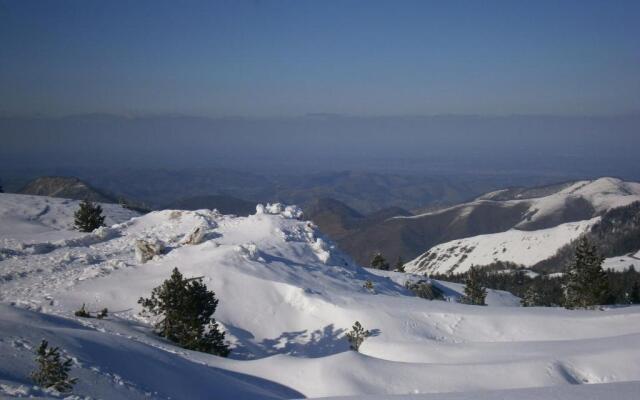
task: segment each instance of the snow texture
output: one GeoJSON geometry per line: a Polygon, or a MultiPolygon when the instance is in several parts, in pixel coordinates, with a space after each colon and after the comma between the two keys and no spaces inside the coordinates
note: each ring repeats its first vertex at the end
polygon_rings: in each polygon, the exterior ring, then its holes
{"type": "Polygon", "coordinates": [[[458,304],[462,285],[436,281],[450,301],[430,301],[415,297],[403,287],[405,280],[420,276],[359,268],[310,222],[302,220],[298,208],[270,205],[257,207],[257,214],[246,217],[223,216],[212,210],[154,212],[139,217],[115,206],[104,208],[110,228],[87,234],[68,230],[77,202],[39,197],[0,194],[2,257],[0,269],[0,397],[60,398],[59,394],[34,386],[27,376],[35,366],[33,351],[42,338],[59,347],[75,362],[70,374],[80,380],[73,393],[76,398],[231,399],[293,398],[335,396],[401,395],[419,399],[550,398],[637,398],[640,376],[640,307],[634,306],[594,310],[571,310],[517,306],[517,298],[505,292],[489,291],[487,307],[458,304]],[[220,301],[215,316],[234,349],[228,359],[181,349],[153,334],[151,320],[139,315],[138,297],[147,295],[169,275],[175,266],[187,277],[201,277],[220,301]],[[349,350],[344,335],[357,319],[372,333],[357,353],[349,350]],[[144,264],[135,259],[135,240],[163,242],[164,251],[144,264]],[[110,312],[106,319],[82,319],[72,315],[84,302],[91,313],[107,306],[110,312]],[[187,244],[189,237],[202,226],[200,243],[187,244]],[[362,288],[365,280],[373,282],[373,291],[362,288]]]}

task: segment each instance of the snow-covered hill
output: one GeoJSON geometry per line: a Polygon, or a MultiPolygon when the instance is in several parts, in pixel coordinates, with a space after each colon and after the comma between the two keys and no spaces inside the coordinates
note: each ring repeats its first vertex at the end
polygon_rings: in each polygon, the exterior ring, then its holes
{"type": "MultiPolygon", "coordinates": [[[[6,207],[19,208],[14,199],[0,198],[0,215],[4,215],[1,239],[4,247],[0,270],[0,396],[56,396],[33,386],[27,375],[34,368],[33,349],[43,338],[63,348],[75,361],[71,374],[81,379],[74,394],[96,398],[248,399],[434,393],[465,393],[468,399],[480,391],[518,389],[517,393],[570,393],[570,385],[640,381],[640,306],[593,311],[514,307],[518,300],[503,292],[490,292],[488,308],[417,298],[403,288],[404,279],[417,279],[409,274],[373,273],[357,266],[330,243],[313,224],[300,219],[297,207],[268,206],[247,217],[230,217],[210,210],[153,212],[124,221],[115,217],[118,210],[106,210],[116,224],[85,235],[65,230],[67,223],[44,223],[36,217],[44,205],[33,199],[18,213],[7,212],[6,207]],[[183,350],[151,333],[150,320],[140,317],[138,299],[167,278],[175,266],[187,276],[201,276],[220,301],[216,315],[234,348],[229,359],[183,350]],[[134,244],[137,239],[162,241],[166,252],[143,264],[135,258],[134,244]],[[357,353],[349,350],[344,334],[357,319],[372,333],[357,353]],[[76,318],[72,313],[84,302],[91,311],[107,306],[111,315],[105,320],[76,318]],[[204,233],[203,243],[188,245],[184,239],[199,227],[204,233]],[[375,285],[372,291],[362,287],[368,279],[375,285]],[[29,238],[30,228],[37,234],[29,238]]],[[[632,398],[637,382],[606,386],[621,398],[632,398]]],[[[60,207],[56,215],[71,216],[76,203],[57,204],[53,199],[37,198],[60,207]]],[[[462,286],[439,282],[453,298],[459,295],[462,286]]],[[[588,387],[577,392],[591,393],[588,387]]]]}
{"type": "MultiPolygon", "coordinates": [[[[532,266],[552,256],[561,248],[588,231],[599,220],[598,216],[609,210],[627,205],[640,200],[640,184],[612,178],[601,178],[593,181],[582,181],[570,184],[554,185],[547,188],[526,189],[508,189],[494,192],[481,196],[473,202],[454,207],[459,211],[458,220],[470,214],[480,207],[490,204],[501,207],[518,207],[523,208],[522,216],[507,231],[472,236],[445,242],[432,247],[405,265],[405,269],[413,273],[464,273],[473,265],[487,265],[498,261],[511,262],[525,266],[532,266]],[[567,219],[574,222],[559,223],[567,219]],[[531,229],[536,227],[544,227],[541,229],[531,229]]],[[[431,213],[418,216],[397,218],[423,218],[435,213],[431,213]]],[[[441,210],[436,213],[447,212],[441,210]]]]}
{"type": "Polygon", "coordinates": [[[553,228],[531,231],[512,229],[505,232],[477,236],[451,241],[435,246],[415,259],[405,264],[405,270],[412,273],[427,274],[465,273],[473,265],[488,265],[497,261],[510,262],[525,266],[531,266],[552,256],[563,246],[578,238],[582,234],[588,231],[599,218],[589,220],[562,224],[553,228]]]}
{"type": "Polygon", "coordinates": [[[476,208],[482,205],[498,203],[502,207],[526,206],[526,212],[524,212],[521,220],[512,226],[516,228],[529,229],[539,226],[544,228],[557,225],[553,221],[571,218],[571,214],[591,215],[587,219],[611,209],[627,205],[635,201],[640,201],[640,183],[632,182],[626,182],[616,178],[605,177],[594,180],[587,180],[565,185],[555,185],[552,191],[531,190],[512,193],[508,190],[502,190],[489,193],[479,197],[472,202],[459,205],[450,208],[413,216],[398,216],[397,219],[417,219],[436,214],[440,214],[453,209],[460,209],[459,218],[469,214],[476,208]]]}

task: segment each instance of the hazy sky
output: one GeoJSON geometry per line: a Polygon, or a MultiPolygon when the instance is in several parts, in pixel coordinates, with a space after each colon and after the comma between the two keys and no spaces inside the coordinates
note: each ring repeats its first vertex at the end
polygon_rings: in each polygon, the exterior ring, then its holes
{"type": "Polygon", "coordinates": [[[360,115],[545,113],[550,114],[614,114],[640,111],[640,1],[364,1],[90,1],[58,1],[0,0],[0,115],[60,115],[80,113],[174,113],[204,115],[281,116],[315,113],[340,113],[360,115]]]}

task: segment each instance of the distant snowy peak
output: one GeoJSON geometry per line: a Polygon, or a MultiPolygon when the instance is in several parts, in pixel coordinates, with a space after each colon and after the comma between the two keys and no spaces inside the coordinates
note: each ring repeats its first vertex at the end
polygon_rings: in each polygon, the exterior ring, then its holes
{"type": "Polygon", "coordinates": [[[587,180],[553,185],[536,188],[519,189],[504,189],[488,193],[479,197],[471,202],[436,211],[413,216],[397,216],[396,219],[418,219],[453,211],[457,211],[457,219],[462,218],[470,214],[480,207],[488,207],[519,208],[524,210],[521,220],[512,226],[516,228],[532,230],[552,227],[563,223],[590,219],[611,209],[627,205],[636,201],[640,201],[640,183],[626,182],[616,178],[604,177],[594,180],[587,180]]]}

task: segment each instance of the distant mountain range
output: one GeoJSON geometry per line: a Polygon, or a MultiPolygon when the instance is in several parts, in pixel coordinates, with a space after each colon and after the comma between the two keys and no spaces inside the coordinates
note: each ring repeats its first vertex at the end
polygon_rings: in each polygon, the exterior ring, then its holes
{"type": "MultiPolygon", "coordinates": [[[[572,182],[541,187],[508,189],[487,193],[470,202],[416,215],[400,212],[394,216],[386,214],[384,219],[355,215],[343,206],[338,206],[335,201],[320,203],[332,205],[323,209],[318,207],[310,209],[307,215],[338,242],[340,246],[362,264],[368,264],[373,254],[380,252],[392,262],[401,257],[407,261],[429,251],[433,246],[459,239],[488,234],[496,234],[514,229],[521,231],[532,231],[553,228],[565,223],[589,220],[613,208],[629,204],[640,199],[640,184],[612,178],[603,178],[595,180],[572,182]]],[[[428,268],[424,261],[415,271],[428,268]]],[[[558,247],[567,243],[562,241],[558,247]]]]}
{"type": "MultiPolygon", "coordinates": [[[[373,212],[364,213],[335,198],[312,195],[323,194],[323,190],[300,191],[305,217],[313,221],[361,265],[368,265],[373,255],[379,251],[393,264],[399,257],[408,262],[407,269],[417,273],[435,273],[464,272],[472,265],[489,264],[496,261],[506,261],[527,266],[536,265],[551,257],[577,237],[587,232],[598,222],[595,218],[611,210],[640,200],[640,184],[613,178],[601,178],[594,180],[575,181],[529,188],[512,188],[493,191],[479,196],[473,200],[448,207],[427,205],[417,212],[395,206],[385,207],[373,212]]],[[[112,195],[75,177],[40,177],[25,185],[18,193],[75,199],[86,199],[106,203],[124,202],[121,196],[112,195]]],[[[243,216],[254,214],[256,202],[226,194],[191,195],[163,204],[157,209],[217,209],[222,213],[243,216]]],[[[332,192],[339,192],[342,184],[350,183],[344,188],[345,193],[356,193],[365,178],[374,176],[351,174],[331,176],[322,184],[314,182],[332,192]]],[[[237,185],[256,183],[260,180],[256,179],[242,180],[237,185]]],[[[370,185],[382,191],[382,184],[374,182],[370,185]]],[[[549,270],[556,268],[555,264],[541,268],[549,270]]]]}
{"type": "Polygon", "coordinates": [[[17,192],[23,194],[45,196],[81,200],[85,199],[97,202],[108,203],[117,203],[116,197],[108,194],[75,177],[47,176],[34,179],[17,192]]]}

